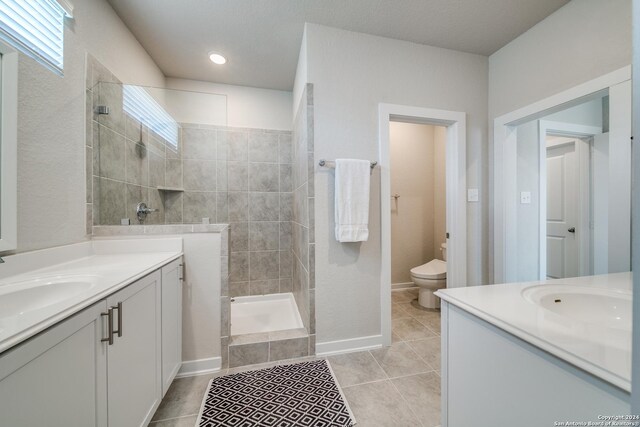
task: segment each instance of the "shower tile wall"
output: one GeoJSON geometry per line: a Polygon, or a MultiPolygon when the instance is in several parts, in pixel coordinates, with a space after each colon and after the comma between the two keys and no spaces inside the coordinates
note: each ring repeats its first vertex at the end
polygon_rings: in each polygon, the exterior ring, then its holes
{"type": "Polygon", "coordinates": [[[293,189],[292,251],[294,255],[293,270],[293,291],[304,325],[310,334],[309,345],[309,354],[315,354],[315,240],[314,231],[315,227],[314,214],[314,131],[313,84],[307,84],[294,120],[293,140],[294,142],[293,189]]]}
{"type": "Polygon", "coordinates": [[[132,224],[137,223],[135,210],[138,203],[144,201],[148,206],[160,210],[147,217],[146,224],[165,224],[164,193],[158,187],[165,187],[165,161],[169,155],[166,141],[157,134],[123,112],[123,98],[122,85],[108,70],[88,54],[87,58],[86,113],[86,158],[87,234],[91,234],[91,225],[119,225],[124,218],[129,218],[132,224]],[[110,110],[108,115],[95,114],[97,106],[108,106],[110,110]]]}
{"type": "Polygon", "coordinates": [[[122,218],[129,218],[132,224],[137,224],[135,209],[137,203],[143,201],[160,212],[148,215],[145,224],[201,223],[204,217],[212,223],[230,223],[230,239],[229,296],[257,295],[292,291],[292,230],[291,221],[293,214],[292,140],[290,131],[238,128],[181,123],[180,139],[177,151],[158,136],[122,111],[122,87],[107,69],[92,58],[87,58],[87,234],[91,234],[91,225],[119,225],[122,218]],[[95,115],[97,105],[108,105],[111,110],[109,115],[95,115]],[[158,187],[185,190],[181,191],[158,190],[158,187]]]}
{"type": "Polygon", "coordinates": [[[228,146],[228,177],[226,185],[228,192],[227,218],[231,228],[230,239],[230,274],[229,293],[230,297],[287,292],[291,292],[292,288],[291,224],[292,214],[292,151],[291,132],[281,132],[253,129],[230,129],[225,133],[228,146]]]}

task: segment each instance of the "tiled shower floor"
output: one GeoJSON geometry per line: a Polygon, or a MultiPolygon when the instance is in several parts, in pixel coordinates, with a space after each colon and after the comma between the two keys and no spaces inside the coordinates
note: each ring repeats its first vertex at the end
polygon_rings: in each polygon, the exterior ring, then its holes
{"type": "MultiPolygon", "coordinates": [[[[410,301],[416,298],[418,290],[402,290],[392,292],[393,343],[391,347],[327,357],[358,423],[357,427],[381,426],[406,427],[422,426],[427,427],[440,426],[440,313],[422,311],[412,306],[410,301]]],[[[300,359],[287,360],[224,370],[217,374],[178,379],[174,381],[153,418],[152,427],[193,427],[208,381],[213,377],[317,358],[308,357],[300,359]]]]}

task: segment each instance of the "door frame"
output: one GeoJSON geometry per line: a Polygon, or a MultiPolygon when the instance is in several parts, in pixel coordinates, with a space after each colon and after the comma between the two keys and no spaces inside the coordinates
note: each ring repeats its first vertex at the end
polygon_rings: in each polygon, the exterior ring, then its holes
{"type": "Polygon", "coordinates": [[[447,240],[447,287],[455,287],[466,286],[467,278],[467,261],[466,162],[466,113],[444,110],[384,103],[379,103],[379,153],[381,212],[381,240],[380,301],[382,344],[386,346],[391,345],[391,200],[390,163],[390,121],[443,126],[447,127],[446,158],[446,219],[449,236],[447,240]]]}
{"type": "MultiPolygon", "coordinates": [[[[548,120],[539,120],[539,229],[540,233],[539,242],[539,280],[546,280],[547,264],[546,259],[547,253],[546,249],[547,237],[547,220],[546,216],[547,206],[547,175],[546,171],[547,149],[546,136],[560,136],[578,139],[588,144],[586,151],[583,144],[576,144],[575,149],[579,166],[578,183],[580,187],[580,199],[578,210],[577,226],[580,231],[588,228],[591,217],[590,200],[590,180],[589,175],[585,174],[585,170],[590,171],[591,167],[590,144],[583,140],[587,138],[592,138],[596,135],[602,133],[602,127],[582,125],[548,120]],[[585,193],[587,197],[583,197],[585,193]]],[[[589,275],[589,270],[585,271],[585,266],[590,266],[590,232],[584,235],[580,235],[578,244],[579,252],[578,258],[580,275],[589,275]]]]}
{"type": "MultiPolygon", "coordinates": [[[[493,275],[492,283],[503,283],[518,281],[517,267],[517,126],[521,124],[576,105],[601,96],[608,91],[610,98],[610,142],[615,141],[624,147],[614,160],[623,160],[625,155],[630,167],[631,103],[630,85],[631,73],[631,66],[627,66],[498,117],[494,121],[494,180],[493,275]]],[[[610,254],[609,262],[614,264],[613,271],[624,271],[623,266],[627,264],[626,259],[612,259],[626,252],[628,258],[630,251],[630,236],[627,228],[626,236],[618,229],[612,231],[619,247],[615,255],[610,254]]],[[[622,170],[613,180],[618,188],[618,193],[631,194],[631,182],[623,181],[628,171],[622,170]]],[[[630,198],[617,212],[617,225],[630,223],[630,198]]]]}

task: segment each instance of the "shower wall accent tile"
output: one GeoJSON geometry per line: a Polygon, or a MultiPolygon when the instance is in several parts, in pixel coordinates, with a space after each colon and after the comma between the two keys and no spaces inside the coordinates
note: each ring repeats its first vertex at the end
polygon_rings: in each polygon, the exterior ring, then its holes
{"type": "Polygon", "coordinates": [[[95,178],[94,187],[99,187],[97,194],[97,200],[94,201],[94,206],[99,209],[98,224],[103,225],[115,225],[120,224],[120,219],[125,216],[125,183],[104,178],[95,178]]]}
{"type": "Polygon", "coordinates": [[[165,159],[165,184],[167,187],[178,188],[183,188],[183,163],[178,159],[165,159]]]}
{"type": "Polygon", "coordinates": [[[284,279],[280,279],[280,293],[286,293],[291,292],[293,291],[292,286],[292,279],[290,278],[286,278],[284,279]]]}
{"type": "Polygon", "coordinates": [[[278,163],[279,157],[279,135],[276,133],[265,133],[251,132],[248,139],[249,145],[249,162],[263,162],[278,163]]]}
{"type": "Polygon", "coordinates": [[[184,140],[189,142],[184,144],[183,151],[183,158],[186,159],[211,160],[216,160],[217,131],[209,129],[189,128],[183,128],[182,135],[184,140]]]}
{"type": "Polygon", "coordinates": [[[147,150],[145,146],[136,142],[130,140],[126,140],[125,157],[125,182],[140,185],[147,187],[149,184],[149,164],[147,156],[147,150]]]}
{"type": "Polygon", "coordinates": [[[279,213],[280,209],[279,202],[279,193],[263,193],[253,192],[249,194],[249,220],[254,221],[275,221],[279,220],[279,213]]]}
{"type": "Polygon", "coordinates": [[[249,250],[249,222],[234,222],[230,224],[231,230],[231,243],[230,247],[232,252],[241,252],[249,250]]]}
{"type": "Polygon", "coordinates": [[[183,224],[183,204],[184,194],[181,192],[167,192],[164,199],[165,215],[165,224],[183,224]]]}
{"type": "Polygon", "coordinates": [[[203,218],[210,218],[211,222],[215,222],[217,201],[215,192],[196,192],[184,191],[183,212],[183,223],[201,223],[203,218]]]}
{"type": "Polygon", "coordinates": [[[249,165],[245,162],[227,162],[228,182],[228,191],[248,191],[249,187],[249,165]]]}
{"type": "Polygon", "coordinates": [[[280,221],[279,247],[281,251],[286,251],[290,252],[292,248],[292,223],[289,221],[280,221]]]}
{"type": "Polygon", "coordinates": [[[125,139],[123,135],[118,134],[105,126],[99,125],[99,139],[96,144],[94,140],[94,163],[98,168],[97,172],[100,177],[108,178],[116,180],[121,180],[124,175],[125,167],[125,139]]]}
{"type": "Polygon", "coordinates": [[[265,295],[272,294],[280,292],[280,279],[273,279],[271,280],[255,280],[250,283],[250,295],[265,295]]]}
{"type": "MultiPolygon", "coordinates": [[[[230,256],[230,283],[233,284],[233,282],[245,282],[249,281],[249,252],[232,252],[230,256]]],[[[232,294],[229,296],[233,297],[236,296],[232,294]]]]}
{"type": "Polygon", "coordinates": [[[227,161],[248,161],[248,131],[244,130],[224,130],[219,132],[220,144],[227,153],[227,161]]]}
{"type": "Polygon", "coordinates": [[[216,161],[198,160],[185,160],[183,162],[184,188],[187,192],[189,190],[196,191],[216,191],[216,161]]]}
{"type": "Polygon", "coordinates": [[[249,192],[228,192],[228,212],[229,222],[240,221],[249,221],[249,192]]]}
{"type": "Polygon", "coordinates": [[[280,192],[291,192],[293,188],[292,177],[292,168],[290,164],[279,164],[279,188],[280,192]]]}
{"type": "Polygon", "coordinates": [[[252,251],[250,254],[250,275],[249,277],[251,281],[274,279],[279,279],[279,251],[252,251]]]}
{"type": "Polygon", "coordinates": [[[235,297],[245,296],[249,296],[250,295],[250,291],[249,282],[248,281],[244,282],[231,282],[229,285],[229,294],[235,297]]]}
{"type": "Polygon", "coordinates": [[[279,171],[279,164],[275,163],[249,163],[249,190],[255,192],[279,192],[279,180],[280,176],[279,171]]]}
{"type": "Polygon", "coordinates": [[[216,192],[216,223],[229,223],[228,206],[228,193],[224,192],[216,192]]]}
{"type": "Polygon", "coordinates": [[[291,133],[282,133],[279,137],[279,163],[284,164],[289,164],[293,162],[292,154],[293,150],[291,133]]]}
{"type": "Polygon", "coordinates": [[[279,222],[253,222],[250,224],[249,237],[249,250],[253,251],[270,250],[279,250],[279,237],[280,231],[279,222]]]}

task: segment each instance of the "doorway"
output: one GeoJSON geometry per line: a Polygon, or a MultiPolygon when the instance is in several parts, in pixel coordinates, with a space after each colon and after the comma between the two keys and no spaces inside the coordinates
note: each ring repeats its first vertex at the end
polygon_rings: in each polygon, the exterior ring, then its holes
{"type": "Polygon", "coordinates": [[[421,124],[444,127],[446,135],[446,230],[445,235],[447,246],[447,287],[458,287],[466,285],[466,238],[466,113],[390,104],[380,104],[379,109],[380,172],[381,218],[381,290],[380,301],[382,343],[387,346],[391,345],[392,337],[391,310],[391,288],[392,283],[391,268],[391,218],[392,206],[391,179],[390,122],[421,124]]]}

